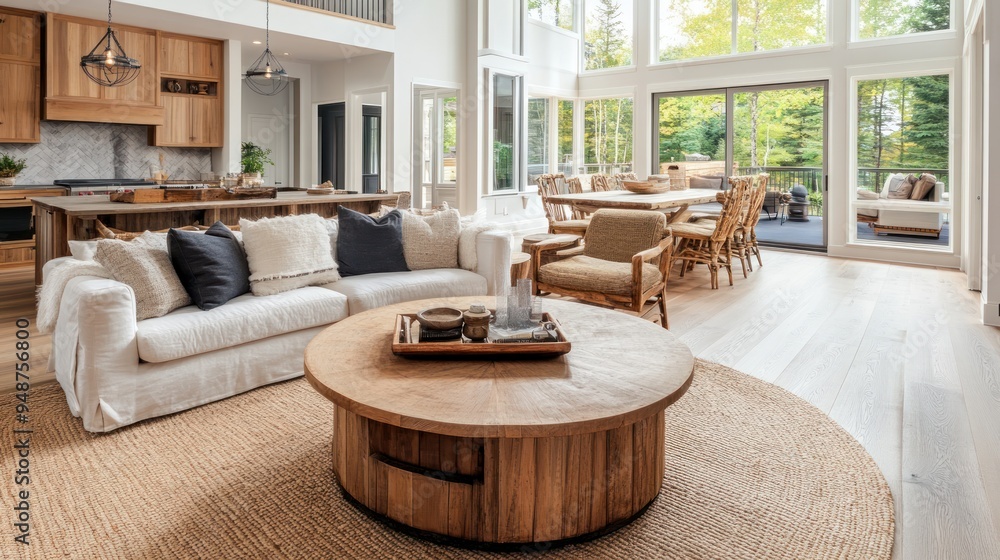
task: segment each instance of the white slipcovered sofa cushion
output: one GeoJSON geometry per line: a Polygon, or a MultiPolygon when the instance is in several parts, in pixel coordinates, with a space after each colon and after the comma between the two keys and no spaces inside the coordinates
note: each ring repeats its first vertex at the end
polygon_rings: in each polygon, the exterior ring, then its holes
{"type": "Polygon", "coordinates": [[[205,353],[292,332],[330,324],[348,317],[348,303],[345,295],[318,287],[306,287],[269,296],[242,295],[215,309],[203,311],[194,306],[183,307],[165,316],[138,322],[136,336],[139,358],[147,362],[160,363],[205,353]]]}
{"type": "Polygon", "coordinates": [[[476,273],[460,269],[428,269],[415,271],[367,274],[347,277],[322,287],[345,295],[349,303],[349,312],[353,315],[372,309],[403,302],[430,298],[487,295],[487,279],[476,273]]]}

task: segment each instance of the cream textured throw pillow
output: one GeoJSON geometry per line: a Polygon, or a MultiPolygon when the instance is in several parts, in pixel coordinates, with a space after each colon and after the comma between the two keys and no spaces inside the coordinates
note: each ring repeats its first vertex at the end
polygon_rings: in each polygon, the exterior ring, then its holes
{"type": "Polygon", "coordinates": [[[402,237],[404,256],[407,266],[411,270],[417,270],[441,268],[458,268],[458,245],[461,228],[460,223],[461,216],[458,210],[443,210],[428,216],[420,216],[408,211],[401,212],[403,217],[402,226],[402,237]]]}
{"type": "Polygon", "coordinates": [[[239,220],[251,275],[250,279],[252,294],[259,296],[277,294],[301,287],[327,284],[340,280],[337,264],[331,255],[330,234],[324,219],[315,214],[261,219],[257,221],[239,220]]]}
{"type": "Polygon", "coordinates": [[[153,234],[146,233],[130,242],[114,239],[105,239],[98,242],[94,260],[100,264],[118,281],[130,286],[135,294],[136,302],[136,319],[140,320],[162,316],[177,308],[188,305],[192,302],[172,266],[165,244],[153,234]]]}
{"type": "Polygon", "coordinates": [[[488,222],[477,221],[467,224],[463,224],[459,239],[459,263],[462,269],[474,271],[478,268],[477,238],[479,233],[491,230],[496,228],[495,224],[488,222]]]}

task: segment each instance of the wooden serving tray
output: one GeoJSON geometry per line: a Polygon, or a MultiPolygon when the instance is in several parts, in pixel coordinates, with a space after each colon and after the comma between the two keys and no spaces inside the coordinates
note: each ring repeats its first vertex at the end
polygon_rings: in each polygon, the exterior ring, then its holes
{"type": "Polygon", "coordinates": [[[111,202],[134,203],[162,203],[216,201],[228,201],[254,199],[277,199],[277,190],[273,187],[265,187],[263,188],[244,188],[231,191],[220,188],[178,189],[167,188],[151,189],[137,189],[131,192],[119,192],[111,193],[109,197],[111,202]]]}
{"type": "Polygon", "coordinates": [[[557,340],[553,342],[532,342],[498,343],[486,341],[480,342],[473,342],[467,339],[448,341],[420,342],[414,334],[414,330],[419,331],[419,324],[416,319],[416,314],[400,314],[396,316],[395,329],[391,347],[393,354],[403,357],[435,359],[444,358],[477,359],[551,358],[568,353],[571,349],[571,344],[560,324],[547,313],[543,313],[543,321],[555,323],[557,340]]]}

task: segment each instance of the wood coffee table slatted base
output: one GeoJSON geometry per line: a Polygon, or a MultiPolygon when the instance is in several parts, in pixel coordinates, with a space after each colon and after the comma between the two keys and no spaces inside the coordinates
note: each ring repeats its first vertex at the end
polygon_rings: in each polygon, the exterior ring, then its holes
{"type": "Polygon", "coordinates": [[[509,438],[454,437],[392,426],[351,413],[341,406],[334,407],[333,467],[342,488],[351,499],[395,527],[463,546],[493,549],[518,549],[527,546],[568,544],[607,534],[642,514],[659,492],[664,470],[664,414],[662,410],[631,424],[601,432],[549,437],[509,438]]]}

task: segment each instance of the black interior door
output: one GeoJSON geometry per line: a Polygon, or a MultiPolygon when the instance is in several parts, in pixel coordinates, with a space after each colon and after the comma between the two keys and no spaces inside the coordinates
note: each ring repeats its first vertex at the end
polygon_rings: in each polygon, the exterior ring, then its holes
{"type": "Polygon", "coordinates": [[[346,155],[345,142],[345,103],[334,103],[320,105],[318,109],[319,127],[320,182],[331,181],[336,189],[346,189],[345,159],[346,155]]]}
{"type": "Polygon", "coordinates": [[[380,171],[381,167],[381,106],[364,105],[362,109],[363,127],[363,157],[362,184],[364,193],[374,193],[381,189],[380,171]]]}

